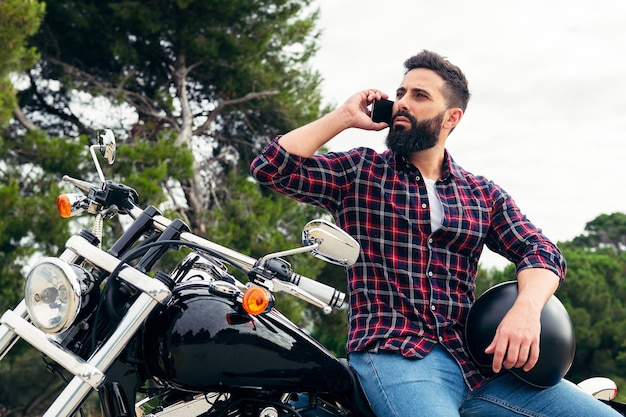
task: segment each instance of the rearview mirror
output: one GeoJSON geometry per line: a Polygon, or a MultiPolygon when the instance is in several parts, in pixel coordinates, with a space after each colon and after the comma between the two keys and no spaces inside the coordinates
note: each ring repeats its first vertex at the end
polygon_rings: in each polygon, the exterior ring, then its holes
{"type": "Polygon", "coordinates": [[[319,245],[311,252],[314,256],[328,262],[343,266],[349,266],[354,264],[359,256],[360,246],[358,242],[347,233],[334,224],[322,219],[319,219],[308,222],[305,226],[302,234],[303,246],[319,245]]]}
{"type": "Polygon", "coordinates": [[[103,129],[98,131],[98,144],[100,148],[100,152],[109,165],[113,164],[115,160],[116,150],[116,142],[114,133],[109,129],[103,129]]]}

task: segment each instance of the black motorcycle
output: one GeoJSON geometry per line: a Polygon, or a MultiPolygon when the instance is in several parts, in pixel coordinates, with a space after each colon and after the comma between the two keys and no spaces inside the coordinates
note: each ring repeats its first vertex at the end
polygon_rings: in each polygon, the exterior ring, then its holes
{"type": "MultiPolygon", "coordinates": [[[[95,226],[69,238],[60,257],[44,257],[35,263],[25,279],[25,298],[16,308],[5,312],[0,319],[0,359],[4,358],[20,337],[44,355],[46,367],[54,372],[63,369],[73,376],[43,416],[70,416],[78,413],[92,391],[97,389],[104,417],[173,416],[327,417],[351,416],[374,417],[347,360],[337,358],[273,307],[273,292],[284,292],[317,306],[327,314],[344,303],[345,293],[296,273],[283,257],[307,252],[326,261],[345,266],[353,265],[359,254],[359,243],[333,224],[323,220],[310,221],[303,229],[303,246],[255,259],[190,233],[184,221],[166,219],[153,205],[140,210],[136,191],[120,183],[105,180],[97,155],[99,151],[109,164],[115,160],[116,140],[111,130],[98,131],[98,143],[89,149],[102,184],[98,185],[64,176],[64,180],[83,191],[79,194],[64,194],[57,199],[58,212],[66,218],[85,211],[95,216],[95,226]],[[101,249],[103,220],[126,214],[133,220],[108,250],[101,249]],[[157,263],[167,252],[183,248],[189,252],[170,273],[159,269],[157,263]],[[248,282],[244,284],[231,273],[229,267],[242,271],[248,282]]],[[[615,396],[614,383],[607,379],[587,381],[586,390],[608,401],[615,396]]]]}
{"type": "Polygon", "coordinates": [[[108,417],[144,416],[373,416],[346,361],[336,357],[273,307],[273,292],[288,293],[320,308],[327,314],[344,303],[345,294],[329,286],[297,274],[283,257],[307,252],[328,262],[346,266],[355,262],[359,252],[359,243],[331,223],[323,220],[310,221],[303,229],[303,247],[255,259],[192,234],[181,220],[168,220],[154,207],[138,208],[136,191],[122,184],[105,180],[97,156],[98,150],[110,164],[115,160],[116,142],[111,130],[98,131],[98,144],[89,148],[102,184],[98,185],[65,176],[64,180],[78,187],[84,193],[61,195],[57,201],[58,211],[65,218],[85,211],[96,216],[93,231],[84,230],[68,239],[63,253],[57,257],[44,257],[35,263],[26,278],[24,299],[15,309],[6,311],[0,320],[0,358],[4,357],[20,337],[46,356],[48,368],[61,367],[74,376],[47,411],[44,416],[69,416],[78,412],[92,390],[98,391],[104,415],[108,417]],[[106,251],[100,247],[103,220],[118,215],[129,215],[133,220],[116,242],[106,251]],[[188,247],[189,252],[170,273],[153,269],[166,252],[188,247]],[[244,284],[230,273],[226,265],[244,272],[249,282],[244,284]]]}

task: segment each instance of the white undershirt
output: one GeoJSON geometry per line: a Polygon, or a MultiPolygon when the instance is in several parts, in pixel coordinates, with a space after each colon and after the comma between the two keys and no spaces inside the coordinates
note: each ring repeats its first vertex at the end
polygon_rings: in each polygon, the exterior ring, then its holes
{"type": "Polygon", "coordinates": [[[435,185],[436,181],[428,178],[424,178],[427,190],[428,197],[430,204],[430,216],[431,226],[432,232],[436,231],[442,226],[443,218],[443,206],[436,192],[435,185]]]}

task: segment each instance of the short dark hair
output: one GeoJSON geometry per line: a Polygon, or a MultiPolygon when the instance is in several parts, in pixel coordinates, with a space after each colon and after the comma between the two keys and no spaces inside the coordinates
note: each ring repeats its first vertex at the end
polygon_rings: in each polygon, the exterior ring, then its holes
{"type": "Polygon", "coordinates": [[[449,108],[460,108],[465,112],[470,96],[467,79],[459,67],[451,63],[444,57],[434,52],[423,50],[423,51],[409,58],[404,62],[405,74],[414,69],[419,68],[423,68],[431,70],[438,74],[444,81],[444,87],[442,92],[449,108]]]}

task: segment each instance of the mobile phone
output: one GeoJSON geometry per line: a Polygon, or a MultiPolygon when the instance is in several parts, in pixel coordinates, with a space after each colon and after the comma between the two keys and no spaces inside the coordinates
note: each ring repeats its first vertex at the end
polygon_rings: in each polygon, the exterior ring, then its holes
{"type": "Polygon", "coordinates": [[[372,121],[377,122],[385,122],[390,124],[392,116],[392,107],[394,102],[390,100],[384,99],[376,100],[372,103],[371,116],[372,121]]]}

